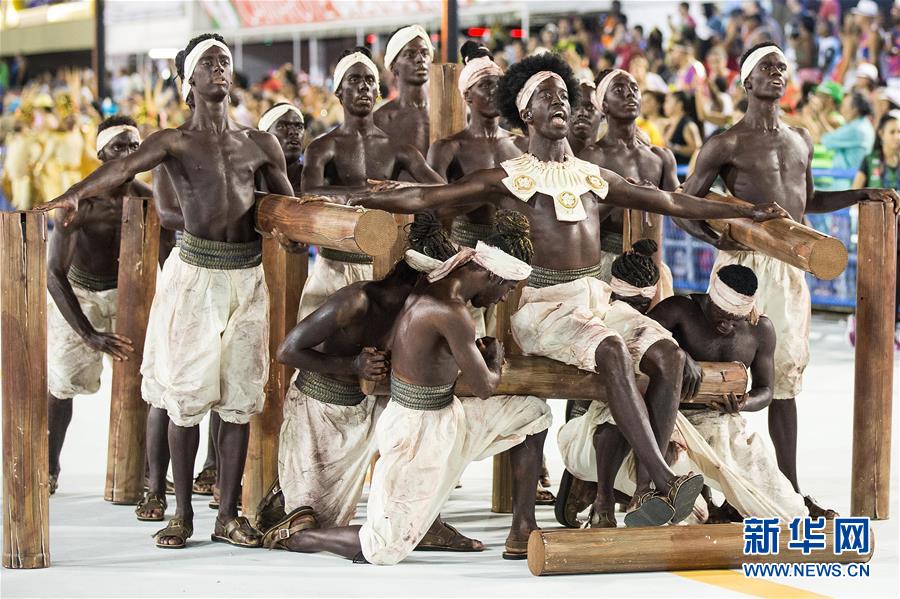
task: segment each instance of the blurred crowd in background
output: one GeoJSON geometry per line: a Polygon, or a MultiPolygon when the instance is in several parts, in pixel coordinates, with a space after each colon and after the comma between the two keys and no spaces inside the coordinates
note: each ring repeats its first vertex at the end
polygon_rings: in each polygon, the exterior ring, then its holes
{"type": "MultiPolygon", "coordinates": [[[[746,107],[745,93],[738,80],[738,61],[745,50],[760,42],[773,41],[782,46],[790,62],[789,85],[782,104],[786,123],[807,127],[816,143],[813,167],[871,173],[871,159],[876,156],[883,168],[896,163],[900,144],[896,110],[900,105],[900,2],[864,0],[777,0],[766,2],[672,3],[667,28],[647,30],[627,17],[628,6],[616,1],[606,12],[563,16],[531,31],[526,39],[510,39],[502,28],[486,28],[479,41],[494,52],[495,61],[505,67],[534,52],[559,51],[580,78],[593,80],[601,70],[615,66],[632,72],[643,90],[641,127],[655,144],[672,148],[679,164],[689,167],[704,140],[740,119],[746,107]]],[[[93,71],[64,69],[54,72],[32,73],[24,57],[0,62],[2,190],[5,208],[25,209],[54,197],[98,165],[94,149],[96,126],[102,118],[114,114],[130,115],[145,134],[184,123],[188,110],[177,95],[174,64],[144,72],[122,70],[109,75],[110,97],[96,98],[93,71]]],[[[250,81],[238,71],[230,104],[236,121],[254,127],[260,114],[276,103],[286,101],[298,105],[307,117],[307,143],[340,122],[341,108],[330,88],[311,84],[309,76],[290,64],[276,65],[262,80],[250,81]]],[[[857,174],[816,180],[821,187],[843,188],[864,183],[857,174]]],[[[390,73],[382,69],[382,100],[391,99],[396,94],[390,73]]]]}

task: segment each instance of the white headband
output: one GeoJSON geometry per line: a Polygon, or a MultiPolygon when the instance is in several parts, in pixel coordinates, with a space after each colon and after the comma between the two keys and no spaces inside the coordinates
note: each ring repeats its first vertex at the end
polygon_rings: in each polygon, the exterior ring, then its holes
{"type": "Polygon", "coordinates": [[[336,65],[333,77],[333,91],[337,91],[340,87],[342,81],[347,71],[355,64],[363,64],[373,75],[375,79],[376,96],[380,95],[378,91],[380,86],[378,68],[372,60],[364,54],[360,52],[355,52],[342,58],[336,65]]]}
{"type": "Polygon", "coordinates": [[[527,106],[532,96],[539,85],[547,79],[554,78],[565,86],[565,82],[561,76],[551,71],[540,71],[531,76],[525,83],[517,95],[516,100],[516,106],[519,112],[523,111],[527,106]]]}
{"type": "Polygon", "coordinates": [[[214,46],[221,48],[229,56],[229,71],[233,73],[233,61],[230,49],[224,44],[214,39],[207,39],[197,44],[185,57],[183,71],[184,75],[181,90],[183,99],[186,101],[191,88],[190,79],[202,55],[209,49],[214,46]]]}
{"type": "Polygon", "coordinates": [[[710,299],[717,307],[729,314],[742,318],[749,317],[750,322],[755,325],[758,320],[758,315],[755,304],[755,296],[750,296],[739,293],[723,282],[719,279],[718,271],[711,277],[708,294],[710,299]]]}
{"type": "Polygon", "coordinates": [[[754,68],[762,58],[770,54],[776,54],[783,60],[787,62],[786,58],[781,49],[776,46],[764,46],[752,52],[745,60],[741,66],[740,75],[740,80],[742,85],[752,72],[754,68]]]}
{"type": "Polygon", "coordinates": [[[501,278],[505,280],[518,281],[528,278],[532,270],[531,266],[499,249],[478,240],[475,248],[464,247],[456,254],[428,275],[428,282],[434,282],[444,278],[456,269],[471,261],[475,263],[501,278]]]}
{"type": "Polygon", "coordinates": [[[404,260],[410,267],[419,272],[424,273],[430,273],[441,266],[442,262],[439,260],[431,257],[412,249],[408,249],[405,253],[404,260]]]}
{"type": "Polygon", "coordinates": [[[635,297],[639,296],[650,299],[656,296],[657,284],[646,287],[638,287],[614,276],[612,276],[609,284],[613,292],[622,297],[635,297]]]}
{"type": "Polygon", "coordinates": [[[283,116],[288,112],[295,112],[299,117],[302,124],[304,120],[301,110],[292,104],[282,104],[271,108],[262,115],[258,122],[258,129],[261,131],[267,131],[283,116]]]}
{"type": "Polygon", "coordinates": [[[636,80],[631,74],[624,70],[620,69],[614,69],[609,73],[599,82],[593,95],[593,102],[598,111],[602,112],[602,104],[609,87],[617,76],[622,75],[626,76],[631,81],[637,84],[636,80]]]}
{"type": "Polygon", "coordinates": [[[427,31],[421,25],[411,25],[398,30],[389,40],[386,47],[384,59],[385,68],[390,69],[395,59],[409,42],[416,38],[421,38],[426,44],[430,55],[430,59],[433,60],[434,54],[434,49],[427,31]]]}
{"type": "Polygon", "coordinates": [[[473,86],[482,79],[489,76],[502,76],[503,72],[500,66],[495,63],[490,57],[484,56],[470,60],[461,71],[458,83],[458,88],[460,93],[464,94],[466,90],[473,86]]]}
{"type": "Polygon", "coordinates": [[[120,134],[127,131],[132,131],[137,137],[139,144],[141,140],[139,131],[136,127],[128,125],[117,125],[104,129],[97,134],[96,143],[96,152],[98,153],[111,141],[120,134]]]}

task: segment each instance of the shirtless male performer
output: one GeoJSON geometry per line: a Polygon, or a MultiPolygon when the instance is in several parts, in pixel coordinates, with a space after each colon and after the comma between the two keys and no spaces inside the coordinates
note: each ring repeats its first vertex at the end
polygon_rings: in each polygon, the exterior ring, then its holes
{"type": "MultiPolygon", "coordinates": [[[[150,197],[151,193],[147,186],[133,178],[112,189],[85,198],[82,209],[67,227],[62,226],[62,215],[57,215],[48,250],[48,290],[52,299],[48,307],[48,369],[49,481],[50,495],[57,491],[60,468],[60,456],[67,429],[72,417],[73,399],[76,395],[91,395],[99,390],[104,352],[119,362],[134,356],[131,340],[114,333],[117,308],[118,261],[122,218],[122,201],[125,196],[150,197]]],[[[129,155],[137,150],[141,142],[137,126],[130,117],[109,117],[99,125],[96,144],[97,156],[103,163],[129,155]]]]}
{"type": "MultiPolygon", "coordinates": [[[[717,485],[726,497],[726,503],[716,508],[707,497],[711,523],[737,521],[744,517],[779,517],[786,521],[808,515],[804,498],[794,490],[789,480],[779,471],[770,442],[764,435],[758,435],[740,413],[764,410],[772,403],[775,378],[774,360],[776,341],[775,329],[770,319],[758,313],[756,298],[758,283],[756,275],[746,266],[734,264],[724,266],[711,277],[709,293],[670,297],[656,306],[648,315],[670,330],[681,348],[697,361],[724,362],[739,361],[749,367],[752,383],[750,390],[744,395],[731,394],[712,404],[682,404],[682,413],[719,459],[730,467],[715,469],[730,483],[734,478],[729,472],[736,472],[741,483],[717,485]]],[[[717,477],[711,474],[707,478],[711,486],[717,477]]],[[[691,444],[688,439],[688,457],[691,458],[691,444]]]]}
{"type": "MultiPolygon", "coordinates": [[[[279,348],[278,360],[300,372],[285,396],[284,417],[279,439],[279,480],[284,496],[284,509],[288,513],[302,506],[315,506],[318,525],[323,528],[346,527],[355,513],[369,465],[377,452],[376,425],[388,401],[388,397],[366,396],[360,387],[360,380],[379,381],[390,375],[390,354],[386,349],[389,334],[397,316],[414,288],[421,288],[426,274],[454,255],[456,250],[436,219],[431,214],[420,214],[410,226],[406,255],[383,280],[354,282],[331,295],[324,304],[296,325],[279,348]]],[[[437,519],[418,546],[420,550],[482,551],[484,546],[437,519]]]]}
{"type": "MultiPolygon", "coordinates": [[[[365,189],[367,179],[397,180],[401,172],[406,172],[416,181],[424,183],[440,183],[444,180],[427,166],[422,155],[415,147],[388,135],[376,125],[372,112],[379,87],[377,69],[366,48],[356,48],[345,52],[336,66],[333,79],[335,93],[341,102],[344,113],[343,124],[312,142],[306,150],[304,171],[301,187],[304,193],[315,193],[333,195],[365,189]]],[[[372,257],[365,255],[322,248],[318,255],[301,297],[298,320],[301,320],[322,304],[334,292],[352,282],[372,279],[372,257]]],[[[334,201],[342,201],[335,196],[334,201]]]]}
{"type": "MultiPolygon", "coordinates": [[[[760,221],[784,215],[778,206],[715,205],[691,196],[631,184],[614,173],[571,156],[566,136],[569,124],[570,97],[578,99],[578,85],[569,66],[557,55],[548,53],[527,58],[512,66],[500,81],[498,95],[501,112],[511,122],[528,130],[529,153],[503,163],[500,168],[477,171],[449,185],[360,192],[350,202],[400,212],[467,210],[485,204],[522,211],[530,221],[535,250],[535,268],[523,293],[519,310],[512,318],[512,331],[525,354],[542,355],[602,374],[614,419],[648,470],[659,494],[648,498],[637,509],[639,518],[656,525],[686,517],[702,487],[702,477],[675,476],[660,454],[659,443],[668,443],[675,422],[658,422],[652,429],[645,402],[638,391],[632,374],[633,362],[621,334],[605,324],[601,316],[608,308],[608,293],[604,293],[599,280],[600,244],[600,223],[608,208],[618,206],[691,218],[750,217],[760,221]]],[[[670,389],[660,388],[660,396],[670,403],[678,401],[684,359],[672,352],[655,367],[671,381],[670,389]]]]}
{"type": "MultiPolygon", "coordinates": [[[[774,201],[784,206],[794,220],[800,222],[805,213],[831,212],[865,201],[893,202],[896,210],[899,199],[894,190],[868,189],[837,191],[814,190],[811,168],[813,144],[807,130],[781,124],[779,103],[785,91],[787,62],[777,44],[765,43],[751,48],[742,56],[740,77],[748,95],[748,109],[743,119],[726,131],[711,138],[701,148],[693,174],[685,183],[684,192],[701,197],[708,193],[717,176],[721,176],[730,192],[739,198],[757,204],[774,201]]],[[[772,320],[776,332],[774,400],[769,407],[769,429],[781,470],[799,493],[796,462],[797,426],[796,397],[801,391],[803,373],[809,358],[810,296],[803,271],[774,258],[752,251],[712,231],[705,223],[678,221],[679,226],[697,238],[712,244],[720,250],[713,271],[727,264],[742,264],[753,270],[759,280],[758,309],[772,320]]],[[[819,507],[810,496],[805,496],[811,517],[834,517],[837,512],[819,507]]]]}
{"type": "Polygon", "coordinates": [[[434,50],[429,35],[421,25],[411,25],[398,30],[391,36],[385,49],[384,62],[385,68],[392,73],[398,90],[398,97],[383,104],[375,112],[375,125],[396,142],[411,145],[424,155],[428,152],[430,140],[430,126],[428,88],[430,68],[434,55],[434,50]]]}
{"type": "Polygon", "coordinates": [[[567,138],[573,154],[580,157],[583,151],[597,141],[600,129],[604,119],[599,107],[595,102],[595,97],[596,84],[588,79],[584,79],[579,82],[580,90],[580,98],[578,104],[573,108],[571,117],[572,121],[567,138]]]}
{"type": "Polygon", "coordinates": [[[366,522],[361,526],[318,529],[313,507],[299,508],[265,535],[265,546],[300,552],[328,551],[356,561],[390,566],[406,558],[424,535],[469,463],[511,448],[514,476],[513,521],[503,557],[518,559],[525,558],[528,534],[537,527],[534,514],[534,493],[539,473],[542,442],[551,421],[549,406],[537,397],[495,396],[504,356],[502,343],[491,337],[476,339],[475,326],[466,305],[485,306],[503,299],[530,271],[531,245],[527,235],[528,222],[519,213],[502,219],[498,213],[498,235],[474,248],[463,248],[428,276],[431,285],[409,296],[396,321],[391,348],[391,401],[382,413],[375,431],[380,458],[376,463],[369,493],[366,522]],[[478,396],[456,398],[453,387],[462,376],[478,396]]]}
{"type": "Polygon", "coordinates": [[[282,102],[275,105],[262,114],[258,122],[258,129],[273,134],[280,143],[287,165],[287,175],[296,196],[301,194],[301,181],[303,169],[303,142],[305,131],[305,121],[301,110],[289,102],[282,102]]]}
{"type": "Polygon", "coordinates": [[[182,97],[192,90],[196,106],[187,123],[176,129],[165,129],[150,136],[135,153],[100,166],[93,174],[47,205],[47,209],[62,207],[68,211],[65,225],[77,216],[80,200],[118,187],[137,174],[164,163],[171,174],[184,221],[183,241],[165,263],[151,310],[144,353],[142,395],[152,406],[166,409],[171,420],[169,438],[177,502],[176,516],[155,536],[157,547],[182,548],[193,533],[191,498],[193,467],[199,441],[198,423],[206,412],[216,410],[222,418],[218,440],[218,477],[221,499],[212,540],[244,547],[258,547],[261,538],[244,517],[237,517],[237,503],[247,447],[250,417],[261,411],[268,372],[268,297],[261,264],[261,242],[254,223],[254,174],[261,170],[270,191],[291,196],[282,150],[273,135],[242,127],[227,117],[227,100],[233,77],[231,54],[220,35],[205,34],[193,39],[175,61],[182,80],[182,97]]]}

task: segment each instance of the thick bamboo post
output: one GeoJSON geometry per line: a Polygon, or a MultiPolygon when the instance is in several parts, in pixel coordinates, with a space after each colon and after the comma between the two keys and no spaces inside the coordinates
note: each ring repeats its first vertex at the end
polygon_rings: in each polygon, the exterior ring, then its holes
{"type": "Polygon", "coordinates": [[[437,140],[442,139],[458,132],[465,128],[467,124],[466,119],[467,109],[465,101],[459,92],[458,85],[459,76],[463,65],[447,63],[435,63],[431,65],[429,79],[429,143],[433,144],[437,140]]]}
{"type": "Polygon", "coordinates": [[[275,239],[267,238],[263,240],[263,263],[270,304],[269,379],[265,387],[266,397],[263,412],[252,418],[250,425],[250,438],[244,472],[242,498],[243,513],[251,519],[255,518],[257,506],[278,474],[278,452],[280,428],[283,418],[283,401],[292,376],[292,369],[277,362],[276,357],[277,349],[295,324],[301,293],[307,276],[308,260],[306,254],[294,254],[284,251],[275,239]]]}
{"type": "Polygon", "coordinates": [[[897,219],[889,203],[866,202],[859,205],[859,222],[857,276],[857,339],[855,361],[851,507],[852,515],[883,519],[889,518],[893,358],[896,271],[897,219]]]}
{"type": "MultiPolygon", "coordinates": [[[[845,269],[848,261],[848,252],[842,242],[795,221],[786,218],[774,219],[760,224],[746,218],[707,220],[708,225],[714,230],[748,247],[783,261],[824,280],[834,279],[845,269]]],[[[743,200],[710,192],[707,198],[737,203],[743,200]]]]}
{"type": "Polygon", "coordinates": [[[44,568],[50,565],[49,540],[49,482],[48,459],[47,315],[46,216],[40,213],[0,212],[0,354],[2,372],[3,476],[3,568],[44,568]]]}
{"type": "Polygon", "coordinates": [[[116,332],[133,341],[134,353],[128,361],[113,362],[108,445],[107,472],[103,499],[116,504],[137,504],[143,493],[147,403],[142,400],[140,368],[149,313],[155,291],[159,246],[159,220],[152,201],[141,198],[125,198],[123,202],[119,263],[116,332]]]}
{"type": "Polygon", "coordinates": [[[870,531],[870,552],[863,555],[852,552],[843,552],[839,555],[834,554],[833,522],[827,522],[824,533],[826,547],[804,555],[801,551],[787,547],[791,537],[788,527],[783,525],[778,535],[778,553],[774,555],[744,555],[744,526],[737,524],[717,524],[644,528],[541,530],[532,531],[528,543],[528,566],[533,575],[643,572],[740,568],[742,563],[864,563],[869,561],[874,551],[874,533],[870,531]]]}
{"type": "Polygon", "coordinates": [[[300,198],[270,194],[257,193],[257,228],[263,236],[268,236],[273,229],[277,229],[292,241],[339,250],[379,256],[390,251],[396,241],[397,229],[393,217],[387,212],[343,205],[324,201],[322,196],[304,196],[300,198]]]}

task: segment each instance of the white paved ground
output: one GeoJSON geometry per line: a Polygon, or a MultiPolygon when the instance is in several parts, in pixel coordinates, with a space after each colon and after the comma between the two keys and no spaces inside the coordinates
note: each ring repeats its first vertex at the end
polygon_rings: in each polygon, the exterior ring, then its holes
{"type": "MultiPolygon", "coordinates": [[[[508,562],[499,558],[509,517],[490,514],[490,460],[475,464],[464,475],[462,488],[454,492],[443,514],[464,532],[484,540],[489,549],[480,555],[416,554],[395,568],[355,565],[330,555],[301,555],[261,550],[237,550],[207,541],[215,515],[199,497],[195,502],[197,533],[186,551],[165,551],[154,548],[150,536],[159,525],[135,521],[131,507],[109,505],[102,500],[105,467],[109,380],[97,396],[76,399],[75,413],[64,453],[60,492],[51,499],[51,569],[2,572],[1,597],[138,597],[165,596],[169,597],[408,596],[597,597],[713,597],[742,595],[731,590],[736,574],[714,575],[710,584],[672,573],[627,574],[534,578],[523,562],[508,562]]],[[[818,316],[813,320],[812,363],[807,371],[806,386],[800,400],[800,483],[824,505],[848,514],[851,440],[853,356],[844,338],[843,321],[818,316]]],[[[898,485],[894,476],[892,488],[892,521],[875,523],[877,545],[869,579],[771,579],[787,587],[749,585],[743,588],[746,594],[775,597],[817,594],[844,597],[898,597],[898,485]]],[[[548,443],[547,455],[552,474],[557,480],[562,466],[554,443],[548,443]]],[[[539,522],[549,527],[557,526],[550,507],[539,507],[539,522]]],[[[765,415],[750,415],[760,431],[766,431],[765,415]]],[[[549,441],[562,421],[562,402],[555,402],[557,421],[549,441]]],[[[894,430],[900,432],[897,413],[895,409],[894,430]]],[[[895,442],[894,471],[898,462],[895,442]]]]}

